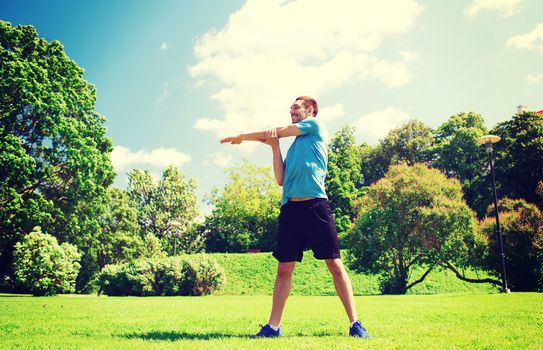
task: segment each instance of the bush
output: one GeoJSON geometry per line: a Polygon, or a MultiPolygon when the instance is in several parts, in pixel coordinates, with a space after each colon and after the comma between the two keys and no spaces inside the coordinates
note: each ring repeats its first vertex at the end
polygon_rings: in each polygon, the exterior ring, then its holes
{"type": "Polygon", "coordinates": [[[110,265],[106,265],[98,275],[96,283],[99,287],[98,294],[104,293],[111,296],[118,296],[129,295],[128,282],[127,275],[126,277],[127,264],[114,264],[110,265]]]}
{"type": "Polygon", "coordinates": [[[157,263],[152,260],[145,260],[141,259],[132,264],[127,264],[126,277],[127,283],[130,288],[128,295],[149,296],[154,295],[155,275],[156,268],[157,263]]]}
{"type": "Polygon", "coordinates": [[[155,295],[165,295],[169,296],[178,295],[191,295],[191,291],[194,278],[192,277],[195,273],[191,273],[187,262],[178,257],[160,259],[156,262],[155,277],[155,295]]]}
{"type": "Polygon", "coordinates": [[[18,242],[15,246],[14,257],[14,269],[16,281],[36,296],[47,295],[53,295],[57,293],[68,292],[74,292],[76,279],[80,268],[79,260],[81,256],[76,247],[68,243],[64,243],[59,246],[56,238],[46,233],[42,233],[40,227],[36,226],[32,232],[24,237],[22,242],[18,242]]]}
{"type": "Polygon", "coordinates": [[[204,255],[195,255],[186,260],[188,267],[187,275],[190,279],[191,291],[191,295],[208,295],[222,287],[225,281],[225,273],[223,268],[215,261],[204,255]]]}
{"type": "Polygon", "coordinates": [[[98,294],[103,293],[112,296],[121,296],[132,295],[139,296],[207,295],[218,289],[224,284],[225,274],[221,266],[213,260],[203,255],[190,256],[186,255],[178,257],[145,258],[129,263],[113,265],[107,265],[98,276],[97,281],[99,288],[98,294]]]}
{"type": "MultiPolygon", "coordinates": [[[[522,200],[514,200],[505,198],[498,203],[501,231],[503,238],[506,271],[508,286],[512,291],[543,291],[543,215],[537,207],[522,200]]],[[[494,206],[490,205],[487,211],[487,216],[481,221],[479,226],[481,231],[489,241],[487,261],[488,268],[497,276],[501,276],[501,255],[498,236],[495,230],[494,206]]]]}

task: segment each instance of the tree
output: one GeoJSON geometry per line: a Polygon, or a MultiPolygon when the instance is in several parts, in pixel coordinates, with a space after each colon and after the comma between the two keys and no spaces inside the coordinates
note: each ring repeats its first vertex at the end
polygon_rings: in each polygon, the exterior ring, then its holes
{"type": "Polygon", "coordinates": [[[250,248],[258,248],[268,252],[274,248],[277,219],[279,212],[281,193],[272,174],[270,167],[258,167],[245,160],[243,163],[226,169],[228,176],[228,182],[221,192],[215,188],[208,199],[209,204],[214,205],[211,214],[206,217],[199,230],[206,235],[206,250],[210,252],[245,252],[250,248]]]}
{"type": "Polygon", "coordinates": [[[381,179],[386,173],[388,169],[391,164],[391,160],[385,152],[383,145],[379,144],[375,146],[370,146],[366,148],[361,149],[361,170],[362,176],[363,186],[367,187],[381,179]]]}
{"type": "Polygon", "coordinates": [[[404,293],[410,288],[423,281],[433,268],[464,268],[470,265],[472,257],[485,250],[485,241],[475,234],[475,219],[473,213],[463,200],[460,183],[455,179],[447,179],[438,169],[431,169],[422,164],[409,165],[404,164],[391,166],[384,178],[369,187],[368,194],[360,200],[360,213],[354,228],[347,237],[349,241],[348,257],[351,267],[358,271],[381,275],[381,289],[385,293],[404,293]],[[412,277],[411,269],[416,266],[424,267],[425,272],[417,278],[412,277]]]}
{"type": "Polygon", "coordinates": [[[462,185],[466,201],[480,216],[484,215],[484,211],[490,203],[492,196],[490,190],[487,171],[488,159],[484,147],[477,143],[477,138],[489,133],[480,114],[471,113],[459,113],[450,117],[447,121],[435,130],[435,143],[429,152],[433,154],[432,165],[444,172],[447,176],[459,179],[462,185]]]}
{"type": "Polygon", "coordinates": [[[32,232],[25,236],[23,240],[15,245],[14,258],[14,268],[16,280],[36,296],[51,295],[58,293],[75,291],[75,281],[80,267],[79,260],[81,256],[76,247],[68,243],[64,243],[59,245],[55,237],[42,232],[40,227],[36,226],[32,232]]]}
{"type": "Polygon", "coordinates": [[[98,249],[98,264],[101,271],[105,265],[132,261],[140,256],[144,254],[144,242],[137,219],[138,214],[136,209],[131,204],[127,192],[117,188],[110,188],[108,191],[108,198],[105,212],[100,219],[101,234],[98,238],[100,245],[98,249]]]}
{"type": "Polygon", "coordinates": [[[413,165],[416,163],[425,163],[430,160],[430,156],[428,152],[434,141],[432,133],[432,129],[421,122],[416,120],[411,120],[397,129],[393,129],[381,143],[384,149],[386,154],[390,154],[392,159],[391,164],[397,164],[404,162],[409,165],[413,165]]]}
{"type": "Polygon", "coordinates": [[[164,251],[162,248],[162,245],[159,239],[155,235],[151,233],[147,233],[144,238],[144,248],[142,258],[152,258],[165,257],[169,256],[164,251]]]}
{"type": "Polygon", "coordinates": [[[98,270],[96,255],[100,227],[97,219],[102,213],[106,195],[106,188],[112,184],[115,176],[109,156],[112,150],[112,141],[106,137],[105,118],[95,111],[96,92],[95,87],[83,79],[84,70],[68,57],[59,41],[48,42],[40,38],[32,26],[22,26],[12,27],[8,22],[0,21],[0,166],[3,174],[0,183],[0,276],[12,274],[11,267],[13,248],[35,226],[40,226],[60,241],[73,243],[83,251],[82,266],[78,280],[78,289],[82,289],[94,271],[98,270]]]}
{"type": "Polygon", "coordinates": [[[500,123],[490,132],[501,137],[501,141],[495,145],[495,169],[498,192],[501,197],[520,198],[536,205],[543,210],[543,199],[537,193],[538,183],[543,180],[543,116],[532,112],[517,114],[510,120],[500,123]]]}
{"type": "Polygon", "coordinates": [[[343,128],[335,134],[329,147],[328,160],[328,169],[325,184],[326,189],[336,222],[338,233],[341,238],[350,228],[355,215],[355,211],[353,207],[354,201],[361,197],[362,192],[361,188],[362,180],[360,151],[361,147],[355,145],[354,128],[348,126],[343,128]]]}
{"type": "MultiPolygon", "coordinates": [[[[515,200],[504,198],[498,204],[501,232],[503,237],[503,241],[508,287],[515,291],[543,291],[543,215],[536,205],[530,204],[523,200],[515,200]]],[[[501,275],[502,268],[501,253],[498,236],[495,227],[494,205],[490,205],[487,211],[487,215],[480,223],[480,230],[489,242],[488,253],[485,257],[487,268],[497,276],[501,275]]]]}
{"type": "Polygon", "coordinates": [[[155,219],[161,203],[157,203],[155,193],[156,191],[153,179],[149,170],[145,170],[133,169],[132,171],[127,173],[128,179],[127,193],[132,206],[135,208],[138,215],[137,220],[143,234],[152,233],[154,234],[160,232],[155,219]]]}
{"type": "Polygon", "coordinates": [[[363,185],[368,186],[382,178],[388,170],[389,166],[404,163],[410,165],[417,163],[428,163],[431,159],[431,155],[429,151],[434,143],[434,139],[431,128],[416,120],[412,120],[398,128],[391,130],[387,136],[379,142],[380,143],[369,152],[364,152],[364,157],[362,163],[363,185]]]}
{"type": "Polygon", "coordinates": [[[143,235],[152,234],[160,239],[164,250],[173,255],[179,252],[191,253],[199,251],[203,246],[203,238],[192,227],[199,213],[195,190],[196,182],[192,179],[186,179],[179,167],[170,166],[163,171],[161,179],[155,184],[148,170],[143,171],[136,169],[128,173],[129,181],[127,192],[133,206],[137,209],[139,226],[143,235]]]}

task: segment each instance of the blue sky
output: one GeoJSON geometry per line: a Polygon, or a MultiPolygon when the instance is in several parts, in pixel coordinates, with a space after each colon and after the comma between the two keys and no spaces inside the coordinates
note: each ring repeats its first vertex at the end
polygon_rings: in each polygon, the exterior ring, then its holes
{"type": "MultiPolygon", "coordinates": [[[[315,0],[147,1],[1,1],[0,18],[14,24],[32,24],[46,40],[59,40],[70,57],[86,70],[85,79],[96,85],[98,93],[97,111],[107,118],[106,127],[115,147],[112,157],[118,174],[114,186],[126,188],[126,171],[133,168],[150,169],[157,177],[168,164],[176,164],[198,182],[199,198],[225,183],[224,166],[238,162],[244,157],[258,164],[270,165],[271,155],[264,145],[248,144],[237,147],[219,144],[218,139],[229,134],[289,124],[289,105],[297,95],[313,95],[322,107],[318,117],[326,121],[331,135],[346,124],[357,125],[357,140],[374,144],[390,130],[414,117],[435,128],[455,113],[473,111],[481,113],[490,127],[513,116],[519,103],[531,110],[543,110],[543,2],[536,0],[458,0],[426,1],[404,0],[374,1],[356,0],[326,1],[315,0]]],[[[285,155],[290,142],[283,140],[282,148],[285,155]]]]}

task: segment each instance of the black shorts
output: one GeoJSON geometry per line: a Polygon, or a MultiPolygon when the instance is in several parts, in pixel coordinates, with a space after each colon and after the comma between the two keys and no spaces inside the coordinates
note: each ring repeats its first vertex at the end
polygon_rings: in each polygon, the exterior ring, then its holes
{"type": "Polygon", "coordinates": [[[289,201],[282,206],[280,211],[276,247],[272,255],[280,262],[302,261],[304,248],[308,245],[313,251],[316,259],[333,259],[340,258],[339,242],[335,223],[328,200],[323,198],[317,198],[300,202],[293,202],[289,201]]]}

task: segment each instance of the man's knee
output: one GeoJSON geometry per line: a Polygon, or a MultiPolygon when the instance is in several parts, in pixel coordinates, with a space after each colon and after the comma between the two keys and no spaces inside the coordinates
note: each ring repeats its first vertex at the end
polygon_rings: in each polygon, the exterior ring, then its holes
{"type": "Polygon", "coordinates": [[[331,274],[335,277],[342,276],[345,272],[344,266],[343,265],[341,259],[329,259],[325,260],[327,266],[331,274]]]}
{"type": "Polygon", "coordinates": [[[287,278],[291,277],[295,266],[295,262],[291,262],[281,263],[281,261],[278,265],[277,272],[277,276],[281,278],[287,278]]]}

